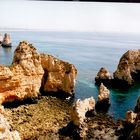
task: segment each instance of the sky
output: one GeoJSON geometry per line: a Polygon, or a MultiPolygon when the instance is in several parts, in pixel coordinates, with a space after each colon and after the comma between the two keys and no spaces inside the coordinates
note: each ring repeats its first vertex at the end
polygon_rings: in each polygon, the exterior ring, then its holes
{"type": "Polygon", "coordinates": [[[132,3],[118,3],[84,2],[63,2],[39,1],[5,0],[0,1],[0,28],[14,28],[31,29],[47,31],[72,31],[107,32],[119,32],[128,33],[126,32],[133,33],[140,33],[140,4],[132,3]]]}

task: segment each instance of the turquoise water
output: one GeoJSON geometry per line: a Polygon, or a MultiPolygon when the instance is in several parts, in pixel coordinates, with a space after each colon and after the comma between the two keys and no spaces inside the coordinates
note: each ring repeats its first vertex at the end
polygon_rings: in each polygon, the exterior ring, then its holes
{"type": "MultiPolygon", "coordinates": [[[[78,70],[78,74],[76,87],[75,92],[75,98],[83,98],[93,96],[97,100],[98,91],[98,87],[94,83],[94,79],[98,71],[102,67],[106,67],[112,74],[116,68],[120,58],[128,49],[140,49],[140,35],[117,34],[109,33],[90,33],[84,32],[86,33],[74,32],[44,32],[22,31],[10,31],[13,47],[8,49],[0,48],[0,63],[8,65],[11,64],[14,50],[20,41],[27,40],[35,46],[39,52],[48,53],[53,55],[61,59],[68,61],[76,66],[78,70]]],[[[123,91],[115,90],[111,89],[111,93],[110,97],[111,101],[111,105],[108,112],[110,114],[115,118],[124,118],[127,110],[131,109],[133,110],[136,103],[137,98],[140,94],[140,85],[136,85],[127,91],[123,91]]],[[[3,34],[5,32],[0,32],[3,34]]]]}

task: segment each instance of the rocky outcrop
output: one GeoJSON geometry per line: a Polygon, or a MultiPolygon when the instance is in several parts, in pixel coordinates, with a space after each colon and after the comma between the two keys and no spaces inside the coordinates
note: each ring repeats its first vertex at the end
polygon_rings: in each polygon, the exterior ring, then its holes
{"type": "Polygon", "coordinates": [[[74,94],[74,89],[76,78],[77,71],[74,65],[68,63],[46,54],[39,54],[36,50],[32,45],[25,41],[24,41],[19,44],[14,53],[14,56],[13,61],[11,66],[0,66],[0,104],[11,101],[18,100],[23,100],[27,98],[31,98],[38,97],[41,88],[46,95],[49,92],[61,93],[59,96],[64,92],[65,94],[72,95],[74,94]]]}
{"type": "Polygon", "coordinates": [[[108,104],[109,104],[110,101],[109,100],[110,92],[103,84],[102,82],[99,88],[98,97],[98,102],[101,103],[99,102],[104,102],[108,104]]]}
{"type": "Polygon", "coordinates": [[[3,37],[0,33],[0,44],[1,44],[3,40],[3,37]]]}
{"type": "Polygon", "coordinates": [[[76,81],[77,70],[76,69],[74,65],[68,63],[58,59],[50,55],[42,54],[41,55],[41,63],[43,68],[45,72],[42,82],[42,90],[45,92],[58,93],[59,96],[59,92],[61,95],[63,91],[64,92],[69,95],[73,95],[74,93],[74,88],[76,81]]]}
{"type": "Polygon", "coordinates": [[[123,86],[127,86],[127,85],[129,86],[133,84],[135,80],[137,80],[139,78],[140,72],[140,50],[130,50],[126,52],[121,58],[118,65],[117,69],[114,73],[113,76],[114,74],[114,79],[116,82],[116,84],[122,85],[123,83],[123,86]]]}
{"type": "Polygon", "coordinates": [[[5,47],[11,47],[11,42],[10,35],[6,33],[5,34],[2,42],[2,46],[5,47]]]}
{"type": "Polygon", "coordinates": [[[134,124],[132,123],[136,123],[135,122],[137,116],[137,114],[132,111],[127,111],[126,114],[126,122],[134,124]]]}
{"type": "Polygon", "coordinates": [[[5,114],[5,110],[4,110],[3,106],[0,106],[0,140],[21,140],[20,136],[18,132],[19,131],[11,131],[11,127],[8,122],[4,115],[5,114]]]}
{"type": "Polygon", "coordinates": [[[110,92],[103,84],[102,82],[99,88],[98,95],[98,100],[95,107],[97,112],[100,111],[102,111],[107,112],[109,108],[110,104],[110,92]]]}
{"type": "Polygon", "coordinates": [[[72,111],[71,118],[73,122],[73,124],[77,126],[81,126],[83,124],[86,117],[87,116],[85,116],[88,111],[93,111],[95,106],[95,101],[93,97],[89,97],[91,98],[87,98],[83,100],[78,99],[73,106],[72,111]]]}
{"type": "Polygon", "coordinates": [[[140,95],[137,100],[137,105],[136,103],[135,110],[136,112],[140,112],[140,95]]]}
{"type": "Polygon", "coordinates": [[[97,76],[95,78],[95,82],[97,85],[101,85],[99,84],[104,83],[106,85],[110,85],[111,83],[112,77],[110,73],[109,73],[107,69],[102,67],[97,74],[97,76]]]}
{"type": "Polygon", "coordinates": [[[15,100],[22,100],[26,98],[37,97],[41,86],[42,76],[43,78],[44,71],[41,65],[41,60],[40,56],[32,45],[27,43],[28,42],[22,41],[16,49],[14,53],[14,57],[12,65],[8,67],[4,66],[0,66],[0,102],[1,104],[7,102],[15,100]]]}

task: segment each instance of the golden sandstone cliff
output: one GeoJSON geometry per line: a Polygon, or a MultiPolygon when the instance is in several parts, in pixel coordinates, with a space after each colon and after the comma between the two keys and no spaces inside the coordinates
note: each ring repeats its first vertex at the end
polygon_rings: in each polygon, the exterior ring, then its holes
{"type": "Polygon", "coordinates": [[[34,47],[30,44],[24,41],[19,44],[14,53],[14,56],[13,61],[11,66],[0,66],[0,104],[11,101],[18,100],[22,100],[28,98],[36,97],[39,95],[40,89],[41,88],[46,92],[56,92],[61,91],[68,94],[69,95],[73,95],[75,82],[77,71],[74,65],[68,63],[60,60],[49,55],[42,54],[42,55],[38,53],[34,47]]]}

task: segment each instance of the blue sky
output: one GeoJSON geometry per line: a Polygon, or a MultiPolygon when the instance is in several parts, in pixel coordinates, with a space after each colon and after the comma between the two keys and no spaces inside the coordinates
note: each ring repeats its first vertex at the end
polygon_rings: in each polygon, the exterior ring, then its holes
{"type": "Polygon", "coordinates": [[[55,31],[88,31],[95,32],[93,31],[106,32],[121,32],[140,33],[140,4],[118,3],[98,3],[92,2],[88,3],[84,2],[85,3],[75,2],[53,2],[47,1],[49,2],[37,1],[24,1],[20,0],[16,1],[12,0],[2,0],[4,1],[0,1],[0,14],[1,12],[0,21],[0,28],[6,27],[9,28],[18,28],[33,29],[55,31]]]}

